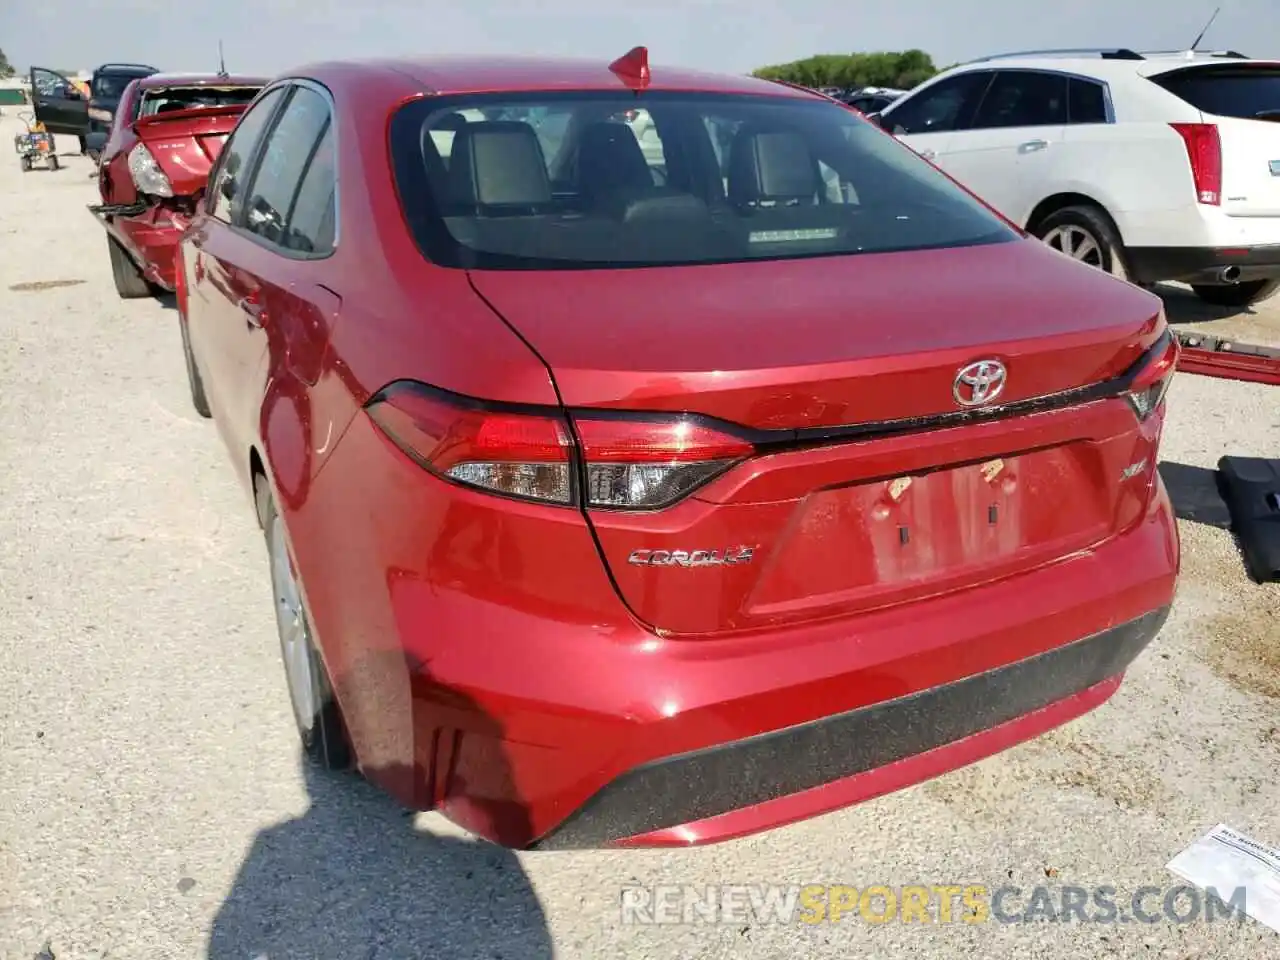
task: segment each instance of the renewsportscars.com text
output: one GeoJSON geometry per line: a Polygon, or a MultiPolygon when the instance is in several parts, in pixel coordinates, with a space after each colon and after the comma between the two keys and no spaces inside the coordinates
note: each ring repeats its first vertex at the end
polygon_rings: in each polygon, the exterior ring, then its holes
{"type": "Polygon", "coordinates": [[[1116,924],[1186,923],[1227,919],[1242,922],[1245,916],[1246,892],[1242,886],[1223,896],[1212,887],[1204,890],[1191,886],[1144,886],[1126,894],[1111,886],[1084,887],[1067,885],[1020,887],[1014,885],[950,884],[896,886],[790,885],[757,884],[705,886],[667,885],[624,888],[621,892],[622,921],[631,924],[798,923],[814,924],[844,922],[891,923],[1029,923],[1046,922],[1116,924]]]}

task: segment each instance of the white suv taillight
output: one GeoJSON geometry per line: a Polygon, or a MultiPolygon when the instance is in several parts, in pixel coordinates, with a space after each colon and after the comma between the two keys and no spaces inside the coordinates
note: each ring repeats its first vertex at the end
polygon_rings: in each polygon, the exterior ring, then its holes
{"type": "Polygon", "coordinates": [[[1220,136],[1217,124],[1197,123],[1172,123],[1172,127],[1183,139],[1190,162],[1198,203],[1217,206],[1221,204],[1222,176],[1222,157],[1220,136]]]}
{"type": "Polygon", "coordinates": [[[145,144],[139,143],[133,148],[128,157],[128,166],[135,185],[140,193],[161,197],[173,197],[173,190],[171,182],[145,144]]]}
{"type": "Polygon", "coordinates": [[[559,410],[501,406],[459,397],[416,382],[400,381],[378,392],[366,409],[372,420],[393,443],[427,470],[452,482],[515,498],[600,509],[656,510],[675,502],[755,450],[750,443],[685,415],[617,414],[589,411],[573,412],[571,423],[559,410]]]}

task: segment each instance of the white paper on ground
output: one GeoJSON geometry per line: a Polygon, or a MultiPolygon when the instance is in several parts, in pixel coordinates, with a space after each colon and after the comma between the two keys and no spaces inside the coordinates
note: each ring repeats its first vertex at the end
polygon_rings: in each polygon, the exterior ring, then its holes
{"type": "Polygon", "coordinates": [[[1245,888],[1245,912],[1252,918],[1280,933],[1280,850],[1262,844],[1220,823],[1173,858],[1166,867],[1191,884],[1202,889],[1213,888],[1224,903],[1229,903],[1237,888],[1245,888]]]}

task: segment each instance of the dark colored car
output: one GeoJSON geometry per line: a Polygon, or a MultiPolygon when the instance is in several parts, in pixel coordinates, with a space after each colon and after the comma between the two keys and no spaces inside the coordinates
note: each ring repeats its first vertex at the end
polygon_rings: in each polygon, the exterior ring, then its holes
{"type": "Polygon", "coordinates": [[[94,71],[90,84],[90,99],[88,107],[88,125],[84,135],[83,149],[90,157],[98,158],[109,137],[113,118],[125,89],[133,80],[159,73],[158,68],[148,65],[124,63],[108,63],[100,66],[94,71]]]}
{"type": "Polygon", "coordinates": [[[174,255],[180,234],[186,227],[207,184],[209,171],[223,143],[244,109],[267,83],[265,78],[244,76],[158,73],[130,81],[122,93],[100,161],[98,175],[101,202],[89,208],[106,226],[114,280],[119,295],[128,299],[174,288],[174,255]]]}
{"type": "Polygon", "coordinates": [[[1034,241],[861,115],[816,94],[761,80],[655,68],[639,50],[612,65],[550,60],[444,58],[312,65],[272,82],[242,117],[212,170],[208,193],[181,242],[177,306],[195,407],[214,419],[264,528],[288,690],[306,750],[332,768],[349,762],[413,809],[436,809],[476,833],[515,848],[681,845],[731,838],[821,813],[921,781],[1033,737],[1103,704],[1167,618],[1180,562],[1176,523],[1156,466],[1176,348],[1158,298],[1034,241]],[[627,118],[647,112],[664,161],[656,173],[627,118]]]}

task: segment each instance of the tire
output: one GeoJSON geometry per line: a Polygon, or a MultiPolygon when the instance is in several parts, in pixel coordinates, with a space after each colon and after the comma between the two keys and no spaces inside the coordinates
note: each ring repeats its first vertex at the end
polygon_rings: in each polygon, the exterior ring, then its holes
{"type": "Polygon", "coordinates": [[[49,170],[57,172],[60,168],[60,161],[56,154],[50,154],[48,160],[49,170]]]}
{"type": "Polygon", "coordinates": [[[1280,290],[1280,280],[1268,280],[1264,279],[1221,285],[1192,284],[1192,289],[1201,300],[1211,305],[1232,308],[1243,308],[1271,298],[1280,290]]]}
{"type": "Polygon", "coordinates": [[[179,323],[182,339],[184,356],[192,402],[195,411],[203,418],[208,418],[212,416],[199,371],[196,365],[190,342],[186,319],[180,316],[179,323]]]}
{"type": "Polygon", "coordinates": [[[1032,226],[1030,232],[1055,249],[1122,279],[1128,278],[1123,244],[1116,229],[1105,212],[1100,207],[1080,205],[1067,207],[1056,211],[1032,226]]]}
{"type": "Polygon", "coordinates": [[[138,299],[154,296],[155,289],[143,275],[141,271],[123,247],[114,237],[107,237],[113,277],[118,294],[123,299],[138,299]]]}
{"type": "Polygon", "coordinates": [[[20,161],[20,165],[23,172],[30,172],[32,169],[32,159],[28,156],[23,156],[20,161]]]}
{"type": "Polygon", "coordinates": [[[353,754],[342,715],[321,657],[313,642],[308,618],[289,554],[282,521],[262,479],[258,478],[255,489],[259,502],[271,571],[272,591],[278,631],[290,700],[304,752],[311,761],[328,770],[348,770],[352,764],[353,754]]]}

